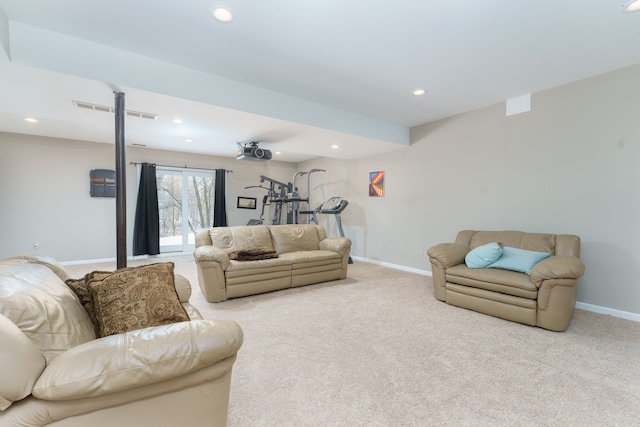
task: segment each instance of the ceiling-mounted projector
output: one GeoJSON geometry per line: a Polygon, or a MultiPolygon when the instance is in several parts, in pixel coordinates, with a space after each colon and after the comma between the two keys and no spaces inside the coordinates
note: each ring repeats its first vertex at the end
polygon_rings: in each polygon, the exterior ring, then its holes
{"type": "Polygon", "coordinates": [[[267,149],[263,149],[258,147],[258,142],[252,142],[244,144],[244,145],[239,142],[237,144],[240,150],[240,151],[236,159],[240,160],[263,161],[269,160],[273,157],[271,151],[267,149]]]}

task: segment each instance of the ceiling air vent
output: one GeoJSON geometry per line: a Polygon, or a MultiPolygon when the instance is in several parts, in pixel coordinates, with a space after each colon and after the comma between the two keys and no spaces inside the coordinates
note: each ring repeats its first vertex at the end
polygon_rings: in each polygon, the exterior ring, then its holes
{"type": "Polygon", "coordinates": [[[128,116],[131,116],[146,119],[155,120],[157,117],[157,115],[149,113],[138,112],[136,111],[131,111],[127,110],[126,112],[128,116]]]}
{"type": "MultiPolygon", "coordinates": [[[[104,112],[115,113],[115,108],[113,107],[100,105],[86,102],[78,101],[71,101],[75,106],[79,108],[91,110],[104,112]]],[[[145,119],[154,120],[159,116],[157,114],[140,112],[137,111],[125,110],[128,117],[129,116],[136,117],[145,119]]]]}

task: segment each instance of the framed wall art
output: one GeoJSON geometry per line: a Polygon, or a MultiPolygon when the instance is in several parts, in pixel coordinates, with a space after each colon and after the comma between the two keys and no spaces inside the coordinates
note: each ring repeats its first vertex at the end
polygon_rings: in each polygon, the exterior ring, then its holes
{"type": "Polygon", "coordinates": [[[90,197],[116,197],[116,179],[115,170],[95,169],[90,171],[90,197]]]}
{"type": "Polygon", "coordinates": [[[369,172],[369,197],[380,197],[384,196],[385,191],[384,186],[384,171],[378,171],[374,172],[369,172]]]}
{"type": "Polygon", "coordinates": [[[256,209],[256,203],[257,199],[255,198],[247,197],[243,197],[239,196],[237,199],[237,208],[244,209],[256,209]]]}

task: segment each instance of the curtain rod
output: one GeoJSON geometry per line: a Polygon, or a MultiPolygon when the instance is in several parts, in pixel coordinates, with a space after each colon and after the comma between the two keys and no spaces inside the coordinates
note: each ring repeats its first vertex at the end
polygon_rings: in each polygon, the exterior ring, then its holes
{"type": "MultiPolygon", "coordinates": [[[[198,170],[214,171],[218,169],[203,168],[193,167],[188,167],[187,165],[183,166],[162,165],[152,163],[150,163],[156,166],[164,167],[179,168],[189,169],[198,170]]],[[[131,165],[136,165],[136,166],[141,164],[143,163],[130,162],[131,165]]],[[[225,170],[225,172],[233,172],[233,170],[225,170]]]]}

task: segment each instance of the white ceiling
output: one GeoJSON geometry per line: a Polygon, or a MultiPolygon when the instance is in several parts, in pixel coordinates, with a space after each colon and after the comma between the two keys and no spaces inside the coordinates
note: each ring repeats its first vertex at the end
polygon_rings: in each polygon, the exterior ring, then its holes
{"type": "Polygon", "coordinates": [[[82,0],[0,0],[0,130],[104,142],[113,142],[113,115],[74,108],[72,100],[113,106],[113,90],[125,92],[126,109],[158,114],[156,121],[127,117],[127,142],[165,149],[235,156],[237,142],[264,141],[261,146],[282,152],[278,159],[295,162],[318,156],[349,158],[381,153],[408,146],[410,127],[627,66],[640,63],[640,13],[622,13],[623,0],[541,0],[533,2],[494,0],[463,2],[424,0],[385,1],[373,0],[336,1],[226,0],[222,3],[236,14],[231,24],[217,23],[209,14],[216,0],[116,0],[97,2],[82,0]],[[418,87],[429,91],[422,98],[410,95],[418,87]],[[23,122],[26,114],[38,117],[37,124],[23,122]],[[177,116],[185,120],[182,126],[172,122],[177,116]]]}

